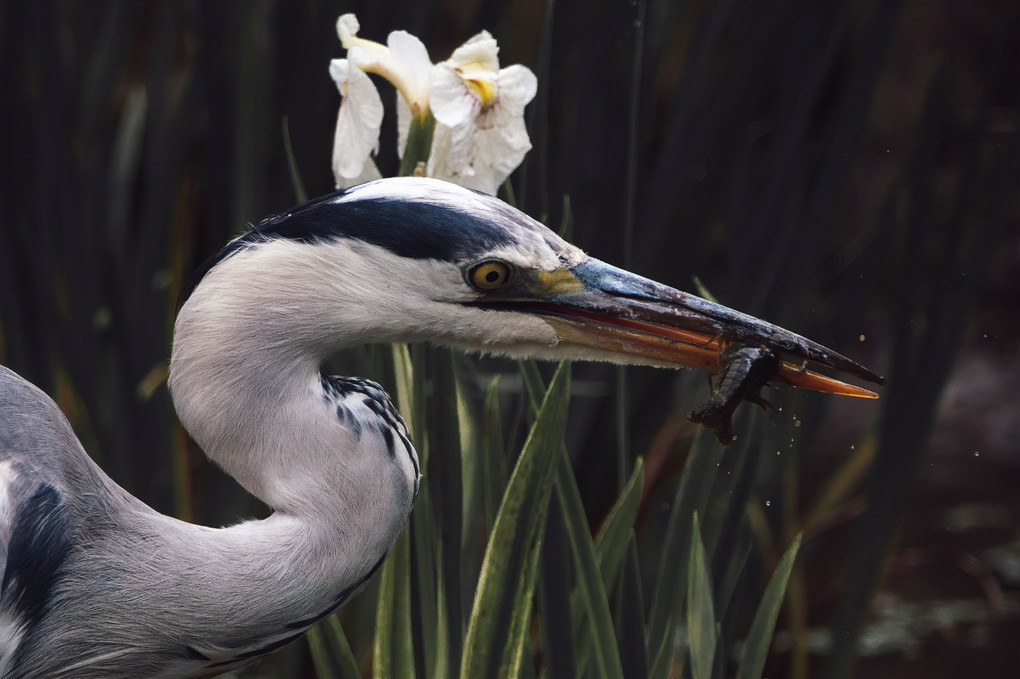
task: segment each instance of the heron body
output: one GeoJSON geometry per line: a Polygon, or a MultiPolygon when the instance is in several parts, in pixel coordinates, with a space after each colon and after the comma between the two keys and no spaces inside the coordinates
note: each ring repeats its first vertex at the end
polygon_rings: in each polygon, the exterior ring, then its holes
{"type": "MultiPolygon", "coordinates": [[[[275,511],[267,518],[218,529],[194,525],[159,514],[115,484],[89,458],[52,400],[9,370],[0,370],[0,677],[209,677],[249,662],[293,640],[344,601],[379,566],[407,520],[418,489],[421,470],[406,427],[382,389],[370,380],[325,375],[320,368],[331,351],[363,342],[430,341],[480,352],[544,358],[578,358],[666,366],[686,364],[712,369],[713,341],[759,342],[775,351],[832,366],[868,379],[880,379],[859,365],[798,335],[594,260],[535,221],[495,199],[435,180],[409,178],[374,181],[293,209],[234,240],[203,266],[187,289],[176,321],[169,384],[181,422],[208,456],[275,511]]],[[[797,371],[779,372],[776,379],[821,388],[797,371]]]]}

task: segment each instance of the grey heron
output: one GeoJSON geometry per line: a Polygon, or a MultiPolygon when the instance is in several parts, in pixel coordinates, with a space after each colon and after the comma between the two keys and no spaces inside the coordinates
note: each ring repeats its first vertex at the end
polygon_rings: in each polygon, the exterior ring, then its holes
{"type": "MultiPolygon", "coordinates": [[[[882,379],[848,358],[784,329],[597,261],[522,213],[494,198],[429,178],[383,179],[324,197],[267,220],[231,242],[205,264],[185,291],[175,325],[169,383],[180,421],[207,455],[274,511],[268,518],[215,529],[162,516],[118,486],[89,458],[52,399],[4,367],[0,374],[0,677],[207,677],[246,664],[298,637],[349,597],[384,559],[410,514],[421,477],[417,457],[403,422],[379,385],[364,379],[325,375],[320,367],[331,351],[357,343],[427,341],[493,354],[719,369],[720,346],[732,341],[827,366],[876,382],[882,379]]],[[[784,362],[766,376],[777,381],[838,393],[865,394],[863,390],[784,362]]]]}

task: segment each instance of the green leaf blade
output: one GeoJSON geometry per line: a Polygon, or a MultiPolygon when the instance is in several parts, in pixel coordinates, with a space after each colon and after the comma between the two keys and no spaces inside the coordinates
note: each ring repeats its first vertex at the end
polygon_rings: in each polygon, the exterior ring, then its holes
{"type": "Polygon", "coordinates": [[[563,363],[556,371],[511,477],[487,546],[465,642],[461,670],[461,677],[516,676],[520,671],[530,620],[533,596],[537,579],[540,550],[555,466],[565,427],[569,394],[569,364],[563,363]]]}
{"type": "Polygon", "coordinates": [[[415,675],[412,651],[412,640],[410,622],[410,542],[409,531],[404,529],[382,567],[374,651],[374,676],[378,679],[414,679],[415,675]]]}
{"type": "Polygon", "coordinates": [[[687,594],[687,622],[690,662],[693,679],[706,679],[712,676],[712,671],[717,645],[716,622],[713,601],[711,578],[706,555],[702,542],[697,512],[693,519],[687,594]]]}
{"type": "Polygon", "coordinates": [[[555,482],[556,495],[563,513],[564,524],[576,569],[577,585],[589,625],[589,632],[592,639],[592,649],[598,677],[623,679],[623,672],[616,637],[616,633],[601,573],[599,569],[580,494],[565,449],[561,449],[558,458],[558,467],[555,482]]]}
{"type": "Polygon", "coordinates": [[[644,473],[643,458],[637,457],[630,478],[619,497],[607,516],[595,539],[595,553],[607,592],[611,592],[618,578],[627,555],[641,501],[644,473]]]}
{"type": "Polygon", "coordinates": [[[737,679],[757,679],[761,677],[773,635],[777,618],[787,587],[797,553],[801,544],[802,536],[798,534],[778,564],[776,570],[768,584],[749,631],[736,675],[737,679]]]}
{"type": "Polygon", "coordinates": [[[332,614],[318,623],[308,632],[307,639],[315,670],[318,679],[361,679],[360,671],[355,657],[336,615],[332,614]]]}

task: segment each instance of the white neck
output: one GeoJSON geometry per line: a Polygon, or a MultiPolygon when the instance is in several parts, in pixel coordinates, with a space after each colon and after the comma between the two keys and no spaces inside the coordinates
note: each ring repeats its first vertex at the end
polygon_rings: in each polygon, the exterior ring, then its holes
{"type": "Polygon", "coordinates": [[[239,285],[220,279],[214,270],[195,291],[177,316],[170,383],[180,421],[206,453],[251,492],[277,511],[271,518],[222,529],[178,526],[192,541],[195,563],[181,571],[188,575],[180,590],[190,592],[196,606],[229,613],[238,596],[246,598],[250,617],[236,622],[250,632],[269,629],[290,618],[326,613],[347,589],[358,584],[387,553],[407,520],[418,485],[417,461],[411,448],[387,449],[382,427],[387,424],[365,402],[364,393],[339,394],[323,388],[319,365],[330,350],[359,339],[345,336],[343,327],[317,328],[302,334],[316,312],[287,300],[316,298],[320,273],[311,270],[304,281],[294,267],[286,267],[290,280],[272,280],[270,272],[239,285]],[[338,408],[346,409],[346,420],[337,416],[338,408]]]}
{"type": "MultiPolygon", "coordinates": [[[[368,323],[359,316],[361,290],[345,294],[344,287],[328,287],[332,281],[345,278],[335,259],[315,259],[316,246],[282,243],[237,254],[209,272],[177,316],[169,382],[181,422],[204,451],[242,485],[274,509],[301,516],[349,521],[351,512],[367,505],[393,504],[402,510],[401,523],[410,507],[408,493],[417,478],[416,465],[403,454],[395,460],[379,453],[378,431],[372,428],[365,437],[337,416],[337,406],[326,397],[320,378],[320,365],[331,351],[365,340],[360,334],[368,323]]],[[[372,413],[360,406],[360,414],[372,418],[372,413]]],[[[351,398],[359,407],[361,398],[351,398]]]]}

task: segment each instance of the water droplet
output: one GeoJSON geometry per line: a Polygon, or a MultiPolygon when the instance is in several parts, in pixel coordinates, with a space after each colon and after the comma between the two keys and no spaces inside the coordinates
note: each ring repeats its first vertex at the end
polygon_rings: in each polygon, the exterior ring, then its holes
{"type": "Polygon", "coordinates": [[[771,502],[770,500],[766,500],[765,503],[766,507],[771,506],[771,502]]]}
{"type": "Polygon", "coordinates": [[[974,455],[975,457],[979,457],[980,453],[978,451],[974,451],[974,455]]]}
{"type": "Polygon", "coordinates": [[[797,428],[801,427],[802,423],[800,420],[795,420],[794,423],[794,427],[797,428]]]}

